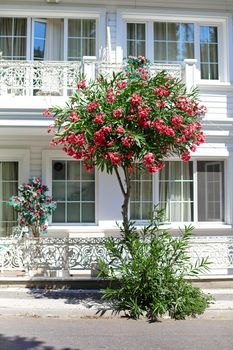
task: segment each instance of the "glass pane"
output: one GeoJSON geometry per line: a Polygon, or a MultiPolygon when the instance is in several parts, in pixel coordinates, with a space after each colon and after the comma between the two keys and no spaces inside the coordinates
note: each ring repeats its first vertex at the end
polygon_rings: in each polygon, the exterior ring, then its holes
{"type": "Polygon", "coordinates": [[[34,39],[34,58],[44,59],[42,58],[44,58],[45,46],[45,41],[42,39],[34,39]]]}
{"type": "Polygon", "coordinates": [[[140,201],[140,182],[136,181],[132,181],[131,188],[131,201],[140,201]]]}
{"type": "Polygon", "coordinates": [[[92,171],[88,172],[85,168],[81,162],[81,170],[82,176],[82,180],[93,180],[94,182],[95,177],[95,173],[94,168],[92,171]]]}
{"type": "Polygon", "coordinates": [[[137,42],[137,56],[145,56],[145,42],[137,42]]]}
{"type": "Polygon", "coordinates": [[[55,211],[53,212],[52,217],[52,221],[55,223],[61,222],[65,222],[65,204],[63,203],[57,203],[57,206],[55,211]]]}
{"type": "Polygon", "coordinates": [[[140,204],[139,202],[137,203],[131,203],[130,206],[130,218],[133,220],[139,220],[141,219],[140,210],[140,204]]]}
{"type": "Polygon", "coordinates": [[[188,58],[194,58],[194,44],[192,43],[186,43],[184,46],[184,50],[183,59],[188,58]]]}
{"type": "Polygon", "coordinates": [[[217,80],[218,78],[218,65],[216,64],[210,64],[210,79],[217,80]]]}
{"type": "Polygon", "coordinates": [[[167,23],[167,40],[172,41],[178,41],[180,37],[180,25],[177,23],[167,23]]]}
{"type": "Polygon", "coordinates": [[[209,62],[209,45],[205,43],[203,43],[202,45],[201,43],[200,50],[201,58],[201,62],[209,62]]]}
{"type": "MultiPolygon", "coordinates": [[[[152,201],[152,182],[142,182],[142,201],[152,201]]],[[[144,204],[143,205],[144,207],[144,204]]]]}
{"type": "Polygon", "coordinates": [[[13,48],[13,54],[15,57],[19,57],[27,59],[26,58],[26,38],[14,38],[13,43],[14,43],[13,48]]]}
{"type": "Polygon", "coordinates": [[[167,58],[169,62],[174,62],[181,61],[182,59],[181,53],[177,44],[178,43],[173,43],[169,42],[168,45],[168,56],[167,58]]]}
{"type": "Polygon", "coordinates": [[[68,57],[71,58],[78,58],[82,57],[81,50],[81,39],[70,39],[69,37],[68,42],[68,57]]]}
{"type": "Polygon", "coordinates": [[[143,203],[142,208],[142,218],[140,219],[145,220],[149,220],[151,218],[152,214],[152,212],[153,208],[152,203],[143,203]]]}
{"type": "Polygon", "coordinates": [[[68,22],[68,37],[81,37],[81,19],[69,19],[68,22]]]}
{"type": "Polygon", "coordinates": [[[72,223],[79,223],[80,221],[80,204],[78,203],[68,203],[67,206],[67,222],[72,223]]]}
{"type": "MultiPolygon", "coordinates": [[[[3,183],[2,194],[2,200],[8,202],[11,196],[16,195],[17,195],[18,183],[19,182],[5,182],[3,183]]],[[[10,206],[9,207],[10,209],[10,206]]]]}
{"type": "Polygon", "coordinates": [[[183,200],[186,201],[193,201],[193,183],[191,182],[184,182],[183,185],[183,200]]]}
{"type": "Polygon", "coordinates": [[[80,182],[67,182],[67,201],[80,201],[80,182]]]}
{"type": "Polygon", "coordinates": [[[67,164],[67,179],[70,180],[80,180],[80,169],[81,163],[78,161],[68,161],[67,164]]]}
{"type": "Polygon", "coordinates": [[[154,24],[154,40],[164,40],[165,42],[166,38],[166,23],[156,22],[154,24]]]}
{"type": "Polygon", "coordinates": [[[180,26],[180,32],[181,40],[184,41],[191,43],[189,42],[194,42],[194,24],[190,23],[181,23],[180,26]]]}
{"type": "Polygon", "coordinates": [[[136,39],[136,27],[134,23],[127,23],[127,39],[136,39]]]}
{"type": "Polygon", "coordinates": [[[12,38],[1,38],[0,36],[0,46],[3,57],[7,59],[11,59],[12,53],[12,38]]]}
{"type": "Polygon", "coordinates": [[[2,180],[5,181],[17,181],[18,179],[18,162],[2,162],[2,180]]]}
{"type": "Polygon", "coordinates": [[[137,40],[145,40],[145,24],[137,24],[137,40]]]}
{"type": "Polygon", "coordinates": [[[128,41],[127,44],[127,56],[135,56],[137,55],[135,47],[135,43],[136,45],[135,41],[128,41]]]}
{"type": "Polygon", "coordinates": [[[94,20],[83,20],[83,37],[95,38],[96,36],[96,21],[94,20]]]}
{"type": "Polygon", "coordinates": [[[209,70],[209,64],[201,64],[201,79],[210,79],[209,70]]]}
{"type": "Polygon", "coordinates": [[[193,221],[193,203],[187,202],[188,203],[183,203],[183,216],[182,221],[193,221]]]}
{"type": "Polygon", "coordinates": [[[13,34],[13,18],[0,18],[0,35],[3,36],[12,36],[13,34]]]}
{"type": "Polygon", "coordinates": [[[201,26],[200,29],[200,42],[203,43],[208,43],[209,41],[209,27],[205,26],[201,26]]]}
{"type": "Polygon", "coordinates": [[[27,20],[24,18],[15,18],[14,21],[14,36],[26,36],[27,34],[27,20]]]}
{"type": "Polygon", "coordinates": [[[141,177],[143,180],[147,180],[152,181],[152,174],[145,170],[143,172],[142,170],[141,177]]]}
{"type": "Polygon", "coordinates": [[[63,181],[55,181],[57,182],[53,182],[52,187],[52,192],[54,200],[59,201],[65,201],[66,197],[65,199],[65,182],[63,181]]]}
{"type": "Polygon", "coordinates": [[[181,168],[182,164],[183,163],[179,162],[173,161],[175,162],[170,162],[170,174],[171,178],[169,179],[174,180],[180,180],[181,178],[181,168]]]}
{"type": "Polygon", "coordinates": [[[186,162],[184,162],[182,163],[183,169],[183,179],[186,180],[192,180],[193,178],[193,162],[191,161],[189,162],[184,163],[186,162]]]}
{"type": "Polygon", "coordinates": [[[94,201],[95,199],[95,187],[93,182],[82,182],[81,189],[82,187],[82,201],[94,201]]]}
{"type": "Polygon", "coordinates": [[[82,55],[85,56],[95,56],[95,39],[83,39],[83,50],[82,55]]]}
{"type": "Polygon", "coordinates": [[[217,27],[209,27],[209,42],[212,43],[217,43],[218,41],[218,34],[217,27]]]}
{"type": "Polygon", "coordinates": [[[171,203],[171,207],[170,220],[175,222],[178,221],[182,221],[182,204],[180,203],[171,203]]]}
{"type": "Polygon", "coordinates": [[[60,161],[61,160],[57,161],[53,161],[52,164],[52,176],[53,180],[65,180],[65,161],[60,161]]]}
{"type": "Polygon", "coordinates": [[[35,21],[34,24],[34,37],[40,39],[44,39],[45,41],[46,33],[46,23],[42,22],[35,21]]]}
{"type": "Polygon", "coordinates": [[[95,221],[95,207],[94,203],[82,203],[82,213],[81,211],[82,218],[82,222],[87,223],[94,223],[95,221]]]}
{"type": "Polygon", "coordinates": [[[217,63],[218,61],[218,45],[216,44],[210,44],[209,47],[209,52],[210,62],[217,63]]]}
{"type": "Polygon", "coordinates": [[[181,201],[183,200],[181,190],[181,183],[179,182],[174,182],[170,184],[171,188],[171,195],[170,200],[173,201],[181,201]]]}
{"type": "Polygon", "coordinates": [[[224,217],[224,179],[223,162],[199,161],[197,164],[197,173],[198,195],[198,221],[209,221],[213,220],[218,221],[223,221],[224,217]]]}

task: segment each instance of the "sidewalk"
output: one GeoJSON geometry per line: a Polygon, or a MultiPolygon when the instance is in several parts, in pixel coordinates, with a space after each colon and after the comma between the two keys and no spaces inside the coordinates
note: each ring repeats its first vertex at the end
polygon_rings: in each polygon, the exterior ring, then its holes
{"type": "MultiPolygon", "coordinates": [[[[101,300],[101,296],[99,290],[76,290],[60,289],[52,290],[21,288],[4,287],[0,289],[0,315],[31,317],[41,317],[46,318],[50,317],[55,318],[96,318],[100,317],[105,318],[110,318],[121,317],[124,313],[116,316],[109,307],[109,305],[101,300]]],[[[233,320],[233,288],[219,288],[215,289],[203,289],[205,293],[210,293],[217,299],[203,315],[198,316],[198,318],[205,319],[218,319],[233,320]]]]}

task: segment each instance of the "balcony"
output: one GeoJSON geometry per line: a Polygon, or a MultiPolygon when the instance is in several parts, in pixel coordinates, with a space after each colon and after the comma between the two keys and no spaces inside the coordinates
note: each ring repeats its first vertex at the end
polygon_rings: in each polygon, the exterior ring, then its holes
{"type": "MultiPolygon", "coordinates": [[[[13,61],[0,60],[0,87],[1,109],[3,110],[15,108],[19,109],[42,109],[47,108],[55,104],[64,105],[68,96],[70,96],[76,87],[77,79],[78,74],[82,72],[86,75],[87,79],[95,79],[98,74],[110,74],[114,71],[118,71],[123,68],[123,64],[112,64],[98,61],[93,58],[89,57],[79,61],[13,61]]],[[[186,64],[186,70],[182,65],[176,64],[171,65],[167,64],[163,65],[157,64],[150,67],[153,75],[163,70],[167,70],[172,75],[180,79],[184,79],[188,83],[186,77],[188,64],[186,64]]],[[[191,75],[188,73],[189,80],[191,75]]]]}

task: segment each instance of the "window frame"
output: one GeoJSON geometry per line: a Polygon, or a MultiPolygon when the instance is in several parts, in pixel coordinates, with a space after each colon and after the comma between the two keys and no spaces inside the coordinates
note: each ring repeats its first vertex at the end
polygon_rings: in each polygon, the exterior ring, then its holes
{"type": "Polygon", "coordinates": [[[230,46],[229,33],[231,22],[230,14],[222,13],[218,14],[209,12],[200,14],[200,12],[192,13],[185,11],[179,12],[175,11],[171,13],[164,11],[155,11],[155,14],[144,12],[143,13],[136,10],[133,12],[129,10],[118,10],[117,19],[117,62],[122,62],[123,58],[126,57],[127,49],[127,23],[145,23],[146,27],[146,56],[152,63],[154,60],[154,46],[150,43],[154,43],[153,24],[155,22],[166,22],[189,23],[194,23],[194,57],[198,60],[196,68],[197,77],[197,81],[202,84],[218,84],[221,82],[229,82],[230,80],[229,72],[230,52],[230,46]],[[211,26],[216,26],[218,29],[218,66],[219,74],[218,79],[201,79],[200,68],[200,26],[204,25],[211,26]]]}
{"type": "MultiPolygon", "coordinates": [[[[52,197],[52,165],[53,161],[59,160],[70,161],[74,161],[76,160],[66,155],[62,151],[56,150],[51,151],[45,150],[46,151],[42,151],[42,181],[47,184],[49,190],[48,191],[48,195],[52,197]]],[[[96,226],[98,222],[98,210],[97,206],[98,202],[98,193],[97,189],[98,181],[98,172],[96,168],[95,169],[95,215],[95,221],[90,223],[80,222],[52,222],[52,215],[49,219],[49,225],[52,227],[59,227],[57,226],[64,227],[68,227],[75,226],[73,227],[90,226],[96,226]]],[[[79,160],[76,161],[79,162],[79,160]]]]}
{"type": "Polygon", "coordinates": [[[18,164],[18,182],[19,184],[25,182],[27,182],[30,177],[30,151],[27,149],[0,149],[0,161],[3,162],[17,162],[18,164]]]}
{"type": "Polygon", "coordinates": [[[66,23],[68,19],[96,19],[96,56],[99,60],[103,54],[103,49],[106,45],[105,46],[106,38],[106,25],[105,21],[106,15],[106,9],[104,8],[76,7],[75,9],[71,6],[66,6],[66,8],[58,6],[53,6],[48,8],[48,5],[43,6],[36,6],[32,9],[28,8],[28,6],[24,5],[17,8],[13,5],[6,6],[0,5],[0,17],[21,18],[27,18],[27,37],[26,60],[32,60],[32,43],[33,39],[32,34],[32,21],[35,19],[45,19],[49,18],[54,19],[64,19],[64,28],[63,33],[64,45],[63,52],[61,52],[61,56],[63,53],[64,61],[68,60],[67,59],[67,27],[66,23]]]}
{"type": "MultiPolygon", "coordinates": [[[[168,221],[174,227],[178,227],[183,226],[190,223],[195,225],[195,227],[204,227],[213,225],[224,226],[229,222],[230,210],[227,205],[229,201],[230,193],[226,190],[230,180],[228,172],[229,171],[228,166],[229,159],[223,156],[209,157],[203,157],[194,157],[189,161],[193,161],[193,180],[192,178],[193,186],[193,221],[168,221]],[[202,161],[210,162],[214,163],[223,162],[223,197],[222,207],[223,213],[223,221],[219,220],[203,221],[198,221],[198,201],[197,166],[197,162],[202,161]]],[[[152,197],[154,206],[159,203],[159,172],[155,173],[156,174],[151,174],[152,178],[152,188],[153,194],[152,197]]],[[[148,222],[148,220],[145,219],[141,220],[136,220],[136,224],[142,224],[148,222]]],[[[181,162],[181,160],[177,158],[171,158],[166,161],[174,161],[181,162]]]]}

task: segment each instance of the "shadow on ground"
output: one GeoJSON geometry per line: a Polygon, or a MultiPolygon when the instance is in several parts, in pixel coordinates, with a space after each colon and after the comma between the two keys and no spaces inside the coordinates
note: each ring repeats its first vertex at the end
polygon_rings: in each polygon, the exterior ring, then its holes
{"type": "Polygon", "coordinates": [[[72,348],[68,347],[60,349],[50,346],[44,345],[45,343],[44,342],[39,340],[34,337],[32,338],[28,338],[20,336],[15,336],[11,337],[0,334],[0,349],[3,350],[38,350],[81,350],[77,348],[72,348]]]}
{"type": "Polygon", "coordinates": [[[95,309],[97,314],[103,314],[105,311],[110,309],[110,305],[105,302],[101,299],[101,294],[100,290],[85,290],[52,289],[29,289],[28,294],[32,295],[34,298],[39,299],[47,298],[48,299],[60,299],[64,300],[64,304],[80,305],[85,308],[90,309],[95,309]]]}

